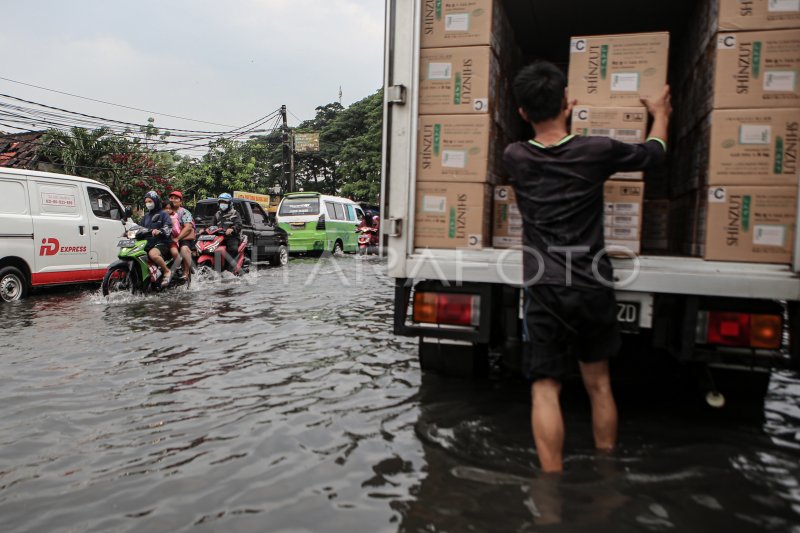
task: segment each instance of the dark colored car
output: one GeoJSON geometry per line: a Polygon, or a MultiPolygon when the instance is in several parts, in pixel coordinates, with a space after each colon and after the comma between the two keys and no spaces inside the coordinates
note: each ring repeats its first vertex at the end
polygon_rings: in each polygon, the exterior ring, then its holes
{"type": "MultiPolygon", "coordinates": [[[[242,234],[247,236],[251,249],[248,253],[248,257],[253,257],[253,250],[257,261],[268,261],[272,266],[284,265],[288,264],[288,238],[287,233],[276,225],[274,218],[270,217],[260,204],[254,201],[235,197],[232,201],[232,206],[240,215],[242,219],[242,234]]],[[[198,202],[193,213],[198,231],[212,224],[214,215],[218,210],[218,199],[210,198],[198,202]]]]}

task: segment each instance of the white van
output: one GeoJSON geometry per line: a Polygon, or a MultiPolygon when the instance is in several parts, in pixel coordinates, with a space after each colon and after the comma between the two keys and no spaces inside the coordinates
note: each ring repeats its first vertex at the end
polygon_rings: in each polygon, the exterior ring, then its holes
{"type": "Polygon", "coordinates": [[[98,281],[102,280],[108,265],[117,259],[117,243],[123,231],[124,207],[106,185],[90,179],[65,175],[17,169],[0,168],[0,301],[13,301],[25,297],[31,287],[98,281]]]}

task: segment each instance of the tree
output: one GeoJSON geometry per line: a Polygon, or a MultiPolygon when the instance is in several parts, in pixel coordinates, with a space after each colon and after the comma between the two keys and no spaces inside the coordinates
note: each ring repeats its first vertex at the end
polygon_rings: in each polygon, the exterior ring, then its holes
{"type": "MultiPolygon", "coordinates": [[[[105,128],[91,130],[75,127],[68,131],[50,129],[43,139],[43,145],[39,148],[40,153],[62,169],[64,173],[95,179],[108,185],[122,200],[131,202],[138,206],[143,205],[143,195],[152,189],[163,196],[169,192],[170,184],[168,177],[176,161],[172,153],[154,150],[154,138],[165,140],[169,133],[157,129],[152,118],[139,131],[143,138],[116,134],[105,128]]],[[[127,135],[133,135],[128,130],[127,135]]]]}

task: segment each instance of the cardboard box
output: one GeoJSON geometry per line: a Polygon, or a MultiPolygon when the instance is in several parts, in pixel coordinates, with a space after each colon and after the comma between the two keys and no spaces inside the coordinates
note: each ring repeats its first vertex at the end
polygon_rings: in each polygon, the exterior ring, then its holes
{"type": "Polygon", "coordinates": [[[492,244],[494,248],[512,248],[521,247],[522,243],[523,224],[523,220],[517,204],[514,190],[512,186],[497,186],[494,190],[493,221],[492,236],[492,244]]]}
{"type": "Polygon", "coordinates": [[[658,96],[666,85],[669,42],[669,33],[653,33],[587,36],[571,38],[569,72],[569,98],[578,100],[582,105],[603,106],[641,106],[640,98],[658,96]]]}
{"type": "Polygon", "coordinates": [[[717,37],[713,108],[718,109],[779,108],[800,107],[800,88],[798,81],[800,66],[800,29],[766,31],[729,33],[720,33],[717,37]]]}
{"type": "Polygon", "coordinates": [[[499,107],[497,102],[504,85],[499,63],[489,46],[438,48],[420,50],[420,78],[419,111],[420,115],[463,114],[491,114],[499,107]]]}
{"type": "Polygon", "coordinates": [[[630,255],[624,252],[616,252],[615,248],[639,254],[641,250],[641,235],[644,194],[644,182],[608,180],[604,186],[604,228],[605,242],[610,255],[630,255]]]}
{"type": "Polygon", "coordinates": [[[514,55],[519,55],[512,29],[500,0],[423,0],[422,4],[421,49],[466,46],[491,46],[499,58],[513,59],[514,55]]]}
{"type": "Polygon", "coordinates": [[[470,184],[425,182],[417,182],[414,236],[414,245],[418,248],[430,248],[453,249],[461,248],[480,249],[488,245],[491,219],[491,211],[492,191],[489,185],[474,183],[470,184]]]}
{"type": "Polygon", "coordinates": [[[709,260],[734,261],[789,264],[792,259],[797,203],[797,187],[733,186],[718,186],[708,188],[704,206],[700,210],[701,216],[705,210],[705,225],[704,258],[709,260]]]}
{"type": "Polygon", "coordinates": [[[488,115],[423,115],[419,119],[417,162],[417,181],[495,183],[505,174],[502,160],[503,150],[505,146],[503,134],[488,115]]]}
{"type": "Polygon", "coordinates": [[[798,148],[800,144],[800,108],[792,109],[728,110],[719,110],[712,113],[710,133],[710,155],[708,177],[708,185],[798,185],[798,148]]]}
{"type": "MultiPolygon", "coordinates": [[[[647,121],[648,115],[645,109],[641,107],[603,107],[577,106],[573,109],[572,118],[572,133],[581,135],[610,137],[619,141],[629,143],[644,143],[647,130],[647,121]]],[[[621,172],[611,176],[611,179],[643,180],[643,172],[621,172]]]]}
{"type": "Polygon", "coordinates": [[[719,29],[725,31],[774,29],[795,28],[800,27],[800,2],[796,0],[719,0],[720,4],[719,13],[719,29]]]}

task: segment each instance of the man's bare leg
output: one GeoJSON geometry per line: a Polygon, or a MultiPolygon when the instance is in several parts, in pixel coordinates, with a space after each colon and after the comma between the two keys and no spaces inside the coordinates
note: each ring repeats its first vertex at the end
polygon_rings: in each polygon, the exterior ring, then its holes
{"type": "Polygon", "coordinates": [[[186,246],[182,246],[180,249],[180,254],[183,260],[183,273],[184,277],[188,278],[191,274],[191,253],[190,249],[186,246]]]}
{"type": "Polygon", "coordinates": [[[561,472],[563,468],[562,460],[564,437],[564,428],[559,396],[560,396],[561,385],[558,381],[551,379],[541,379],[534,382],[532,386],[532,425],[534,439],[542,470],[546,472],[561,472]]]}
{"type": "Polygon", "coordinates": [[[149,256],[152,261],[160,268],[165,276],[169,275],[170,273],[165,261],[162,257],[160,253],[157,248],[152,248],[149,252],[149,256]]]}
{"type": "Polygon", "coordinates": [[[595,445],[598,450],[611,451],[616,447],[618,423],[618,414],[611,387],[608,360],[592,363],[580,363],[580,368],[583,381],[591,402],[593,431],[595,445]]]}

